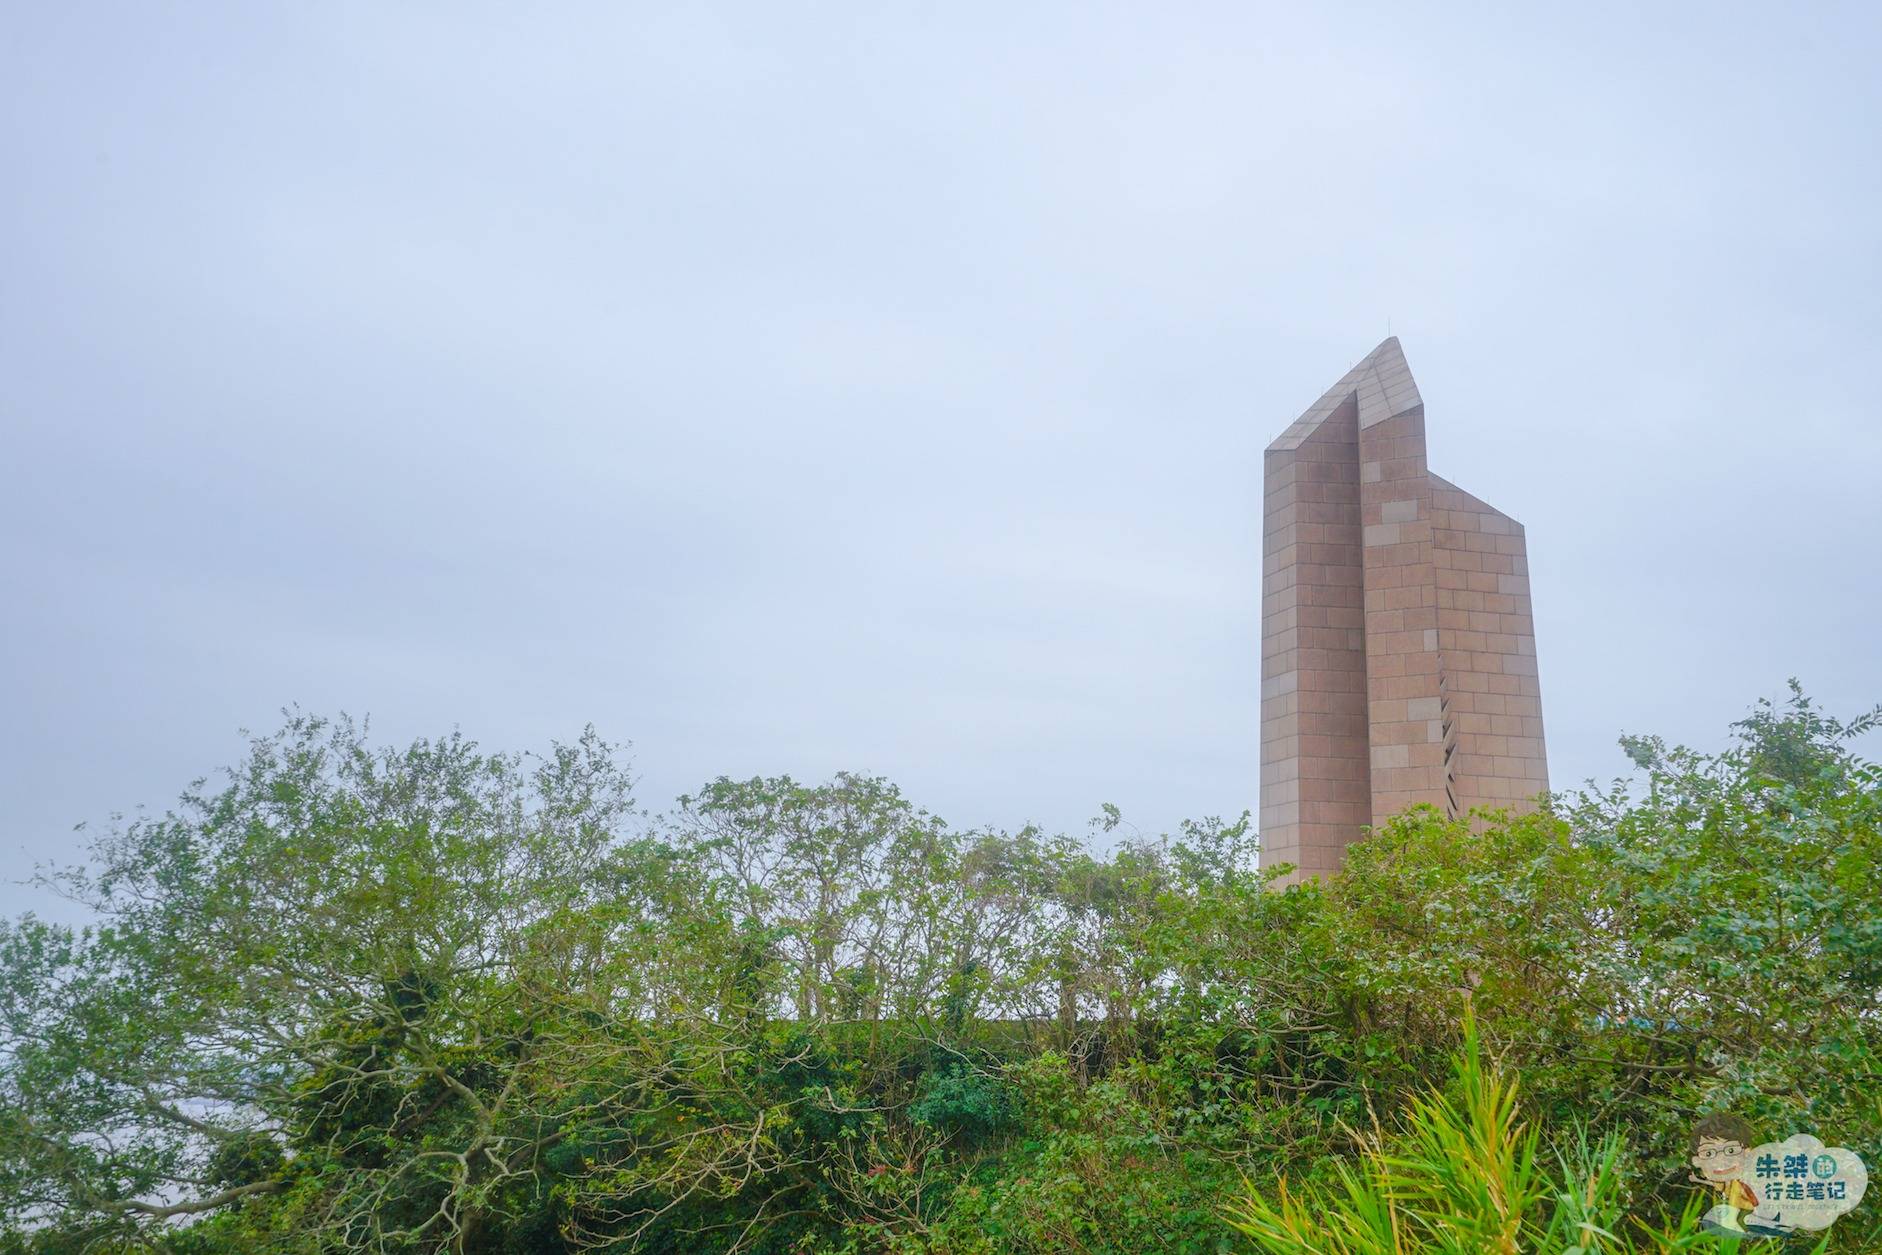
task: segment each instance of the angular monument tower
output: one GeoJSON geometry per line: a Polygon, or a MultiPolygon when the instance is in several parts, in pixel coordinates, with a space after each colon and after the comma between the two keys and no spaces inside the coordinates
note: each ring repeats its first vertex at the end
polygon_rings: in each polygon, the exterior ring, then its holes
{"type": "Polygon", "coordinates": [[[1335,872],[1362,829],[1421,801],[1455,817],[1475,806],[1518,806],[1548,789],[1524,533],[1514,520],[1427,470],[1423,402],[1396,338],[1389,338],[1369,354],[1267,448],[1265,458],[1260,825],[1263,864],[1294,863],[1296,880],[1335,872]]]}

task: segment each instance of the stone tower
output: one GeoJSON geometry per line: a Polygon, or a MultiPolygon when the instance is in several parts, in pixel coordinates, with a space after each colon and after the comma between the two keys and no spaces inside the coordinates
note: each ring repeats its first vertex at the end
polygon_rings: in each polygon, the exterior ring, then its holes
{"type": "Polygon", "coordinates": [[[1421,801],[1457,816],[1476,806],[1520,806],[1548,789],[1526,553],[1522,525],[1427,469],[1424,404],[1396,338],[1387,338],[1269,446],[1265,454],[1260,819],[1263,864],[1295,864],[1292,880],[1335,872],[1362,829],[1421,801]]]}

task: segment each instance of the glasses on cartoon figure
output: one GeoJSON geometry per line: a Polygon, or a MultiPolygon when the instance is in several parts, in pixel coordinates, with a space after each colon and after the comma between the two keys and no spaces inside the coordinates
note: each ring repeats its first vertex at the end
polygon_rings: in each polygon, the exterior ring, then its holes
{"type": "Polygon", "coordinates": [[[1695,1152],[1694,1158],[1709,1161],[1742,1157],[1745,1153],[1744,1148],[1734,1145],[1727,1145],[1701,1148],[1695,1152]]]}

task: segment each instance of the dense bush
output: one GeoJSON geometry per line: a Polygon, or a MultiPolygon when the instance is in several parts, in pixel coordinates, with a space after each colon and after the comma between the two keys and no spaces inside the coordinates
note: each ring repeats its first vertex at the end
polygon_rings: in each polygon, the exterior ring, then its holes
{"type": "Polygon", "coordinates": [[[1521,1119],[1517,1085],[1484,1063],[1475,1027],[1467,1017],[1464,1044],[1457,1061],[1453,1096],[1437,1089],[1414,1099],[1400,1129],[1390,1139],[1375,1130],[1364,1140],[1355,1162],[1336,1165],[1336,1186],[1293,1192],[1284,1178],[1268,1190],[1251,1188],[1228,1207],[1231,1224],[1271,1255],[1398,1255],[1409,1250],[1440,1252],[1446,1255],[1530,1251],[1585,1255],[1630,1255],[1634,1252],[1684,1252],[1718,1247],[1700,1225],[1701,1206],[1696,1202],[1664,1228],[1651,1229],[1631,1219],[1624,1148],[1612,1133],[1595,1146],[1583,1138],[1553,1161],[1540,1152],[1538,1130],[1521,1119]]]}
{"type": "MultiPolygon", "coordinates": [[[[1245,823],[1203,822],[1104,854],[1040,833],[955,832],[876,779],[716,781],[660,820],[637,811],[618,756],[592,735],[538,757],[490,755],[459,738],[377,750],[352,725],[294,716],[215,791],[193,791],[174,812],[112,828],[61,883],[96,913],[83,931],[25,918],[0,930],[0,1250],[232,1252],[1106,1252],[1342,1249],[1303,1228],[1395,1186],[1380,1164],[1423,1146],[1424,1188],[1490,1151],[1529,1157],[1513,1229],[1466,1249],[1535,1250],[1583,1213],[1645,1250],[1690,1207],[1685,1132],[1700,1113],[1734,1110],[1774,1136],[1809,1131],[1882,1164],[1882,781],[1848,746],[1875,718],[1840,725],[1799,696],[1753,710],[1730,753],[1709,757],[1630,737],[1633,777],[1529,815],[1458,820],[1415,809],[1369,836],[1334,883],[1274,891],[1245,823]]],[[[1435,1234],[1476,1204],[1438,1191],[1407,1221],[1435,1234]]],[[[1836,1250],[1880,1240],[1872,1200],[1831,1231],[1836,1250]]]]}

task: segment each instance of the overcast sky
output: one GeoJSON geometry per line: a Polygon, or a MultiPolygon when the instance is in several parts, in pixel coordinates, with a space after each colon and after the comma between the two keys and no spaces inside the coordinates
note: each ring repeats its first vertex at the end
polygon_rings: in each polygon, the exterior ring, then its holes
{"type": "MultiPolygon", "coordinates": [[[[1551,774],[1558,787],[1619,772],[1618,733],[1650,730],[1703,746],[1792,674],[1839,714],[1882,700],[1877,475],[1882,459],[1882,8],[1872,5],[1321,6],[1301,5],[548,6],[15,4],[0,24],[0,633],[0,852],[11,878],[75,849],[72,824],[175,794],[240,753],[239,728],[272,729],[284,704],[367,715],[388,740],[460,727],[493,747],[535,748],[589,724],[632,744],[649,806],[721,774],[882,772],[955,824],[1078,830],[1108,800],[1146,832],[1257,802],[1261,449],[1388,331],[1399,334],[1426,401],[1432,467],[1527,525],[1551,774]]],[[[0,910],[48,907],[35,889],[2,885],[0,910]]]]}

